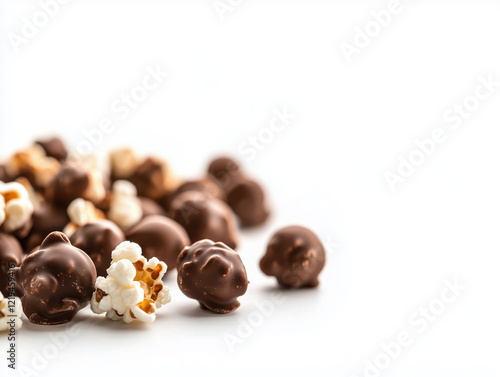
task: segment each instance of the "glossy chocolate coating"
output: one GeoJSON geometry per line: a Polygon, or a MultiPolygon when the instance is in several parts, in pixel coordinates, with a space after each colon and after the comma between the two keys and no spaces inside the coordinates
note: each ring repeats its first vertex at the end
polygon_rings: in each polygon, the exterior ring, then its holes
{"type": "Polygon", "coordinates": [[[240,304],[237,298],[245,293],[249,284],[246,271],[239,255],[225,244],[219,242],[215,243],[209,240],[201,240],[184,249],[178,257],[178,285],[182,292],[187,296],[199,301],[201,307],[221,314],[230,312],[238,308],[240,304]]]}
{"type": "Polygon", "coordinates": [[[224,189],[227,193],[227,189],[233,184],[231,183],[243,175],[240,167],[233,159],[226,157],[221,157],[213,160],[209,165],[208,169],[208,174],[214,177],[224,189]]]}
{"type": "Polygon", "coordinates": [[[272,237],[268,245],[266,253],[260,262],[260,268],[266,275],[275,276],[281,286],[289,288],[308,287],[316,287],[319,283],[318,276],[325,264],[326,257],[323,245],[317,236],[310,230],[301,226],[290,226],[277,231],[272,237]]]}
{"type": "Polygon", "coordinates": [[[96,278],[96,269],[90,257],[81,250],[73,246],[65,235],[60,232],[52,232],[43,242],[39,250],[32,252],[25,258],[20,267],[16,268],[16,282],[20,285],[24,292],[22,299],[23,310],[30,322],[43,325],[52,325],[61,324],[71,321],[79,310],[85,307],[91,299],[96,278]]]}
{"type": "Polygon", "coordinates": [[[136,187],[138,196],[147,197],[151,199],[156,200],[164,195],[166,178],[165,166],[163,162],[153,157],[148,157],[140,164],[139,164],[133,174],[127,178],[136,187]]]}
{"type": "Polygon", "coordinates": [[[233,185],[227,194],[227,202],[228,204],[240,220],[242,226],[255,226],[263,224],[269,216],[269,211],[265,202],[265,198],[264,191],[258,183],[250,179],[241,179],[239,182],[233,185]]]}
{"type": "Polygon", "coordinates": [[[192,242],[195,242],[204,239],[211,239],[217,242],[222,242],[234,249],[237,247],[238,239],[238,233],[235,215],[226,203],[214,198],[210,198],[200,192],[194,191],[189,191],[180,195],[173,201],[171,206],[170,217],[183,226],[192,242]]]}
{"type": "Polygon", "coordinates": [[[39,144],[43,148],[45,152],[48,157],[52,157],[58,160],[58,161],[62,161],[66,159],[68,154],[67,148],[61,139],[57,137],[52,137],[54,138],[39,140],[35,141],[35,144],[39,144]]]}
{"type": "Polygon", "coordinates": [[[47,236],[49,234],[54,231],[62,231],[64,227],[68,224],[70,220],[64,207],[57,206],[51,203],[44,201],[37,207],[36,207],[32,216],[32,220],[33,224],[27,237],[22,240],[25,251],[28,252],[40,244],[47,236]]]}
{"type": "MultiPolygon", "coordinates": [[[[0,291],[5,297],[9,297],[10,295],[9,289],[8,274],[11,264],[14,264],[16,268],[20,265],[24,255],[21,245],[15,237],[9,234],[0,233],[0,291]]],[[[22,292],[18,287],[14,292],[16,296],[20,296],[22,292]]]]}
{"type": "Polygon", "coordinates": [[[48,190],[47,191],[49,199],[53,202],[66,207],[75,199],[82,197],[89,185],[90,181],[88,172],[83,168],[71,163],[65,163],[49,184],[48,190]]]}
{"type": "Polygon", "coordinates": [[[144,256],[148,259],[155,257],[167,264],[168,268],[167,272],[175,270],[178,256],[182,249],[191,244],[189,237],[183,227],[171,219],[161,216],[147,216],[128,231],[126,235],[127,240],[137,243],[141,246],[144,256]]]}
{"type": "Polygon", "coordinates": [[[96,268],[98,276],[107,276],[106,271],[110,266],[111,262],[111,256],[112,252],[121,242],[125,241],[125,236],[122,230],[113,222],[108,220],[95,220],[77,229],[70,239],[71,243],[76,247],[82,250],[90,256],[96,268]]]}

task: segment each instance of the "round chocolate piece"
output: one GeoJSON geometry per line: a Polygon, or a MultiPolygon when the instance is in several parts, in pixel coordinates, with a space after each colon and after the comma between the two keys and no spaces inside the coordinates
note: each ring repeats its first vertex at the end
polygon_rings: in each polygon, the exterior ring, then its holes
{"type": "Polygon", "coordinates": [[[214,177],[225,190],[230,187],[232,182],[239,177],[243,175],[239,165],[232,159],[227,157],[221,157],[212,161],[209,165],[208,170],[208,174],[214,177]]]}
{"type": "Polygon", "coordinates": [[[144,197],[139,197],[140,203],[142,209],[143,217],[145,217],[155,215],[159,215],[164,216],[166,215],[164,209],[157,203],[151,199],[144,197]]]}
{"type": "Polygon", "coordinates": [[[71,321],[79,310],[85,307],[89,302],[93,294],[96,277],[96,270],[94,264],[88,255],[81,250],[71,245],[69,240],[62,232],[52,232],[42,243],[40,249],[31,253],[25,258],[20,267],[16,268],[16,281],[21,287],[24,293],[22,300],[23,310],[30,322],[43,325],[54,325],[61,324],[71,321]]]}
{"type": "Polygon", "coordinates": [[[201,179],[197,180],[187,181],[181,184],[174,192],[167,195],[160,199],[162,206],[168,211],[170,208],[173,201],[179,196],[185,192],[192,191],[197,191],[202,193],[211,198],[215,198],[224,201],[226,200],[226,195],[224,191],[220,185],[218,181],[208,174],[207,176],[201,179]]]}
{"type": "Polygon", "coordinates": [[[49,199],[55,203],[66,207],[75,199],[82,197],[90,183],[89,173],[83,168],[72,163],[65,163],[51,181],[47,190],[49,199]]]}
{"type": "Polygon", "coordinates": [[[236,219],[234,214],[227,204],[217,199],[208,197],[200,192],[194,191],[188,191],[178,196],[172,203],[170,217],[183,226],[192,242],[195,242],[204,239],[211,239],[217,242],[222,242],[234,249],[237,245],[238,241],[238,235],[236,219]]]}
{"type": "Polygon", "coordinates": [[[133,174],[126,179],[133,183],[137,190],[138,196],[143,196],[155,200],[159,199],[166,191],[165,185],[167,172],[165,164],[161,161],[153,157],[149,157],[139,164],[133,174]]]}
{"type": "Polygon", "coordinates": [[[125,241],[125,236],[122,230],[114,223],[108,220],[96,220],[79,227],[70,238],[71,243],[76,247],[82,250],[89,255],[95,265],[98,276],[107,276],[106,271],[110,266],[111,262],[111,256],[112,252],[121,242],[125,241]]]}
{"type": "Polygon", "coordinates": [[[62,161],[66,159],[68,154],[68,150],[61,139],[57,137],[47,139],[34,141],[36,142],[34,143],[39,145],[43,148],[45,152],[48,157],[52,157],[59,161],[62,161]]]}
{"type": "MultiPolygon", "coordinates": [[[[24,254],[20,243],[15,237],[9,234],[0,233],[0,291],[4,297],[10,297],[9,284],[9,271],[12,265],[17,268],[21,264],[24,254]]],[[[14,291],[14,296],[21,297],[22,292],[17,286],[14,291]]]]}
{"type": "Polygon", "coordinates": [[[266,253],[260,262],[260,268],[267,275],[276,277],[280,285],[287,288],[310,287],[316,287],[319,283],[318,276],[325,264],[326,257],[324,248],[318,237],[310,230],[301,226],[288,226],[276,232],[272,237],[268,245],[266,253]]]}
{"type": "Polygon", "coordinates": [[[28,235],[22,242],[25,250],[28,252],[40,244],[47,236],[49,234],[54,231],[62,231],[64,227],[68,224],[70,220],[66,212],[65,208],[57,206],[51,203],[44,201],[37,207],[36,207],[32,216],[32,220],[33,224],[28,235]]]}
{"type": "Polygon", "coordinates": [[[137,243],[141,246],[144,256],[148,259],[155,257],[166,263],[168,268],[167,272],[175,270],[179,253],[187,246],[191,244],[189,237],[183,227],[171,219],[161,216],[147,216],[128,231],[126,235],[127,240],[137,243]]]}
{"type": "Polygon", "coordinates": [[[201,307],[221,314],[231,312],[238,308],[240,304],[237,298],[245,293],[249,284],[245,268],[239,255],[225,244],[220,242],[215,243],[210,240],[201,240],[186,248],[178,256],[178,285],[182,292],[187,296],[199,301],[201,307]]]}
{"type": "Polygon", "coordinates": [[[258,183],[250,179],[241,179],[239,182],[233,185],[227,194],[227,202],[228,204],[240,220],[242,226],[247,226],[249,227],[263,224],[269,216],[269,211],[266,205],[264,191],[258,183]]]}

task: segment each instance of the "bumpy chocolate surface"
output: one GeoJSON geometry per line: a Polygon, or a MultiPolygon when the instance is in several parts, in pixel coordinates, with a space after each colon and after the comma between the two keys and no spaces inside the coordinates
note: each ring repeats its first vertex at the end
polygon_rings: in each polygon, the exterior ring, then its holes
{"type": "Polygon", "coordinates": [[[73,245],[88,254],[94,263],[97,271],[98,276],[106,276],[106,270],[110,267],[112,251],[122,242],[125,241],[125,236],[122,230],[114,223],[108,220],[96,220],[84,225],[75,231],[70,240],[73,245]]]}
{"type": "Polygon", "coordinates": [[[228,204],[241,221],[241,225],[246,226],[255,226],[263,224],[269,216],[269,211],[266,205],[264,191],[258,183],[250,179],[242,179],[237,183],[235,183],[227,193],[227,202],[228,204]]]}
{"type": "Polygon", "coordinates": [[[316,287],[319,283],[318,276],[325,264],[326,258],[324,248],[320,240],[313,232],[306,228],[299,226],[289,226],[280,230],[273,235],[268,245],[266,253],[260,262],[260,267],[265,274],[276,277],[280,285],[284,287],[294,288],[303,287],[316,287]]]}
{"type": "Polygon", "coordinates": [[[65,163],[49,184],[48,191],[47,191],[49,199],[53,202],[63,206],[67,206],[75,199],[82,197],[89,185],[90,181],[88,172],[83,168],[71,163],[65,163]]]}
{"type": "Polygon", "coordinates": [[[66,147],[63,141],[57,137],[52,138],[40,140],[35,141],[35,143],[41,145],[44,150],[47,156],[55,158],[59,161],[63,161],[67,158],[68,152],[66,147]]]}
{"type": "Polygon", "coordinates": [[[81,250],[73,246],[65,235],[60,232],[52,232],[43,242],[39,250],[33,252],[26,257],[20,267],[16,268],[16,282],[22,287],[24,294],[22,301],[23,309],[26,316],[32,323],[44,325],[52,325],[61,324],[71,321],[79,310],[86,306],[91,299],[96,278],[96,269],[90,257],[81,250]]]}
{"type": "Polygon", "coordinates": [[[147,216],[128,231],[126,235],[127,240],[134,242],[140,245],[143,251],[143,255],[148,259],[155,257],[166,263],[168,268],[167,272],[175,270],[177,262],[177,258],[181,251],[187,246],[191,244],[189,237],[183,227],[171,219],[161,216],[147,216]]]}
{"type": "MultiPolygon", "coordinates": [[[[21,263],[24,254],[21,245],[15,237],[9,234],[0,233],[0,291],[5,297],[9,297],[10,294],[9,289],[8,274],[11,264],[15,265],[17,268],[21,263]]],[[[22,294],[19,288],[14,290],[14,294],[19,297],[22,294]]]]}
{"type": "Polygon", "coordinates": [[[178,284],[182,292],[187,296],[199,301],[201,307],[219,313],[228,313],[238,308],[240,304],[237,298],[245,293],[249,284],[246,271],[239,255],[225,244],[219,242],[215,243],[209,240],[201,240],[184,249],[178,257],[178,284]]]}
{"type": "Polygon", "coordinates": [[[62,231],[63,229],[70,220],[64,207],[57,206],[51,203],[44,201],[37,207],[36,207],[32,216],[32,220],[33,224],[27,237],[22,240],[23,245],[26,252],[30,251],[41,243],[50,232],[57,231],[62,231]]]}
{"type": "Polygon", "coordinates": [[[238,243],[238,235],[236,219],[234,214],[227,204],[217,199],[208,197],[203,193],[195,191],[188,191],[178,196],[172,203],[169,216],[184,227],[191,241],[194,242],[204,239],[210,239],[216,242],[222,242],[232,248],[236,248],[238,243]]]}

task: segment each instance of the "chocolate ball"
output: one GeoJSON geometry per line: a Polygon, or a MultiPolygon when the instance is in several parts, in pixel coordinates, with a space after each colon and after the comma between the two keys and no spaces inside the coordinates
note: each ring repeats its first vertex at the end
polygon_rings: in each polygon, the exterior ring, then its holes
{"type": "Polygon", "coordinates": [[[242,226],[250,227],[263,224],[269,216],[269,211],[265,202],[265,198],[264,191],[258,183],[250,179],[242,179],[231,187],[227,194],[227,202],[228,204],[240,220],[242,226]]]}
{"type": "Polygon", "coordinates": [[[0,181],[4,182],[8,182],[11,181],[11,178],[7,172],[7,170],[4,164],[0,164],[0,181]]]}
{"type": "Polygon", "coordinates": [[[231,312],[238,308],[240,304],[237,298],[245,293],[249,284],[245,268],[239,255],[225,244],[220,242],[215,243],[210,240],[201,240],[186,248],[178,256],[178,284],[181,291],[187,296],[199,301],[201,307],[221,314],[231,312]]]}
{"type": "Polygon", "coordinates": [[[288,226],[276,232],[272,237],[268,245],[266,253],[260,262],[260,268],[267,275],[276,277],[280,285],[287,288],[310,287],[316,287],[319,283],[318,276],[325,264],[326,257],[324,248],[318,237],[310,230],[301,226],[288,226]]]}
{"type": "Polygon", "coordinates": [[[226,195],[224,191],[216,180],[212,176],[208,175],[201,179],[197,180],[187,181],[181,184],[174,192],[167,195],[161,198],[160,202],[164,208],[168,211],[170,210],[172,202],[179,196],[185,192],[192,191],[196,191],[200,192],[204,194],[208,197],[219,199],[225,202],[226,198],[226,195]]]}
{"type": "Polygon", "coordinates": [[[34,141],[36,142],[34,143],[39,145],[43,148],[45,152],[48,157],[52,157],[58,160],[58,161],[62,161],[66,159],[68,154],[68,150],[61,139],[57,137],[53,137],[53,138],[34,141]]]}
{"type": "Polygon", "coordinates": [[[125,241],[125,236],[122,230],[114,223],[108,220],[96,220],[79,227],[70,238],[71,243],[76,247],[82,250],[89,255],[95,265],[98,276],[106,276],[106,270],[110,267],[112,251],[122,242],[125,241]]]}
{"type": "Polygon", "coordinates": [[[64,227],[68,224],[70,220],[64,207],[57,206],[44,200],[38,207],[36,207],[32,216],[32,220],[33,224],[27,237],[22,240],[25,251],[28,252],[37,246],[53,231],[62,231],[64,227]]]}
{"type": "MultiPolygon", "coordinates": [[[[15,237],[9,234],[0,233],[0,291],[4,297],[10,297],[9,284],[9,271],[11,266],[17,267],[20,265],[24,255],[21,245],[15,237]]],[[[15,288],[14,295],[19,297],[23,292],[18,288],[15,288]]]]}
{"type": "Polygon", "coordinates": [[[90,178],[88,172],[83,168],[72,163],[65,163],[49,184],[47,191],[48,196],[51,201],[59,205],[67,207],[73,200],[82,197],[89,186],[90,182],[90,178]]]}
{"type": "Polygon", "coordinates": [[[188,191],[178,196],[172,203],[170,217],[183,226],[192,242],[204,239],[211,239],[217,242],[222,242],[232,248],[236,248],[238,241],[238,234],[236,220],[234,214],[227,204],[217,199],[208,197],[206,195],[196,191],[188,191]]]}
{"type": "Polygon", "coordinates": [[[40,249],[31,253],[25,258],[20,267],[16,268],[16,280],[23,290],[22,304],[25,315],[33,323],[43,325],[54,325],[61,324],[71,321],[79,310],[85,307],[91,299],[96,278],[96,270],[93,262],[85,252],[71,245],[69,240],[62,232],[52,232],[42,243],[40,249]]]}
{"type": "Polygon", "coordinates": [[[159,215],[164,216],[166,215],[164,209],[157,203],[151,199],[144,197],[139,197],[141,208],[142,208],[143,216],[144,217],[155,215],[159,215]]]}
{"type": "Polygon", "coordinates": [[[138,196],[147,197],[151,199],[156,200],[164,195],[167,177],[166,165],[161,161],[152,157],[148,157],[140,164],[139,164],[134,172],[131,176],[127,178],[136,187],[138,196]]]}
{"type": "Polygon", "coordinates": [[[187,246],[191,244],[189,237],[183,227],[171,219],[161,216],[147,216],[128,231],[126,235],[127,240],[134,242],[140,245],[143,251],[143,255],[148,259],[155,257],[167,264],[168,268],[167,272],[175,270],[179,253],[187,246]]]}
{"type": "Polygon", "coordinates": [[[213,160],[209,165],[208,169],[208,174],[214,177],[225,190],[230,187],[232,182],[236,179],[243,175],[240,167],[233,159],[226,157],[221,157],[213,160]]]}

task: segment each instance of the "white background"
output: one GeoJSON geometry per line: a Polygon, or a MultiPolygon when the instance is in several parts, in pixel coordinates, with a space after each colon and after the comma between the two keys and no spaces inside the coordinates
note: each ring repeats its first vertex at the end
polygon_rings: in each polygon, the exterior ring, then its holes
{"type": "MultiPolygon", "coordinates": [[[[167,281],[173,296],[172,302],[160,311],[154,325],[128,326],[92,316],[87,308],[75,320],[79,327],[60,347],[49,334],[63,336],[66,327],[42,328],[25,323],[18,340],[20,365],[43,368],[33,375],[123,375],[272,375],[363,376],[366,363],[381,357],[381,343],[394,341],[401,331],[409,332],[413,340],[381,374],[385,376],[499,376],[499,273],[500,181],[498,177],[500,87],[455,131],[442,118],[448,108],[474,94],[480,76],[500,80],[500,4],[477,2],[438,5],[401,1],[402,10],[349,63],[340,49],[341,42],[353,43],[357,28],[365,28],[373,10],[388,9],[385,2],[360,3],[292,2],[242,2],[220,17],[211,2],[74,2],[66,5],[16,53],[9,40],[9,33],[20,34],[24,16],[30,19],[41,8],[34,2],[0,1],[0,154],[3,159],[38,136],[59,133],[75,148],[84,138],[82,131],[98,127],[102,118],[111,117],[116,128],[94,150],[102,157],[111,147],[132,144],[140,154],[154,153],[167,159],[178,173],[189,178],[202,174],[210,157],[226,152],[240,160],[248,172],[265,183],[274,214],[266,227],[242,234],[240,253],[246,265],[251,283],[239,310],[227,315],[214,315],[201,311],[195,302],[182,296],[172,276],[167,281]],[[313,228],[328,246],[328,261],[318,289],[285,292],[283,300],[231,351],[223,339],[226,333],[237,335],[243,323],[259,317],[256,306],[278,292],[273,279],[262,275],[257,264],[273,231],[294,222],[313,228]],[[415,148],[415,139],[427,139],[438,126],[446,130],[447,140],[393,192],[384,178],[385,171],[397,172],[398,156],[408,157],[415,148]],[[142,82],[147,66],[160,66],[171,74],[123,121],[110,108],[112,102],[142,82]],[[446,281],[456,279],[468,288],[422,332],[410,323],[413,313],[440,296],[446,281]],[[275,109],[284,108],[297,117],[250,161],[238,151],[241,144],[269,125],[275,109]],[[44,352],[55,357],[42,364],[37,355],[44,352]]],[[[1,376],[7,375],[6,360],[0,359],[1,376]]]]}

